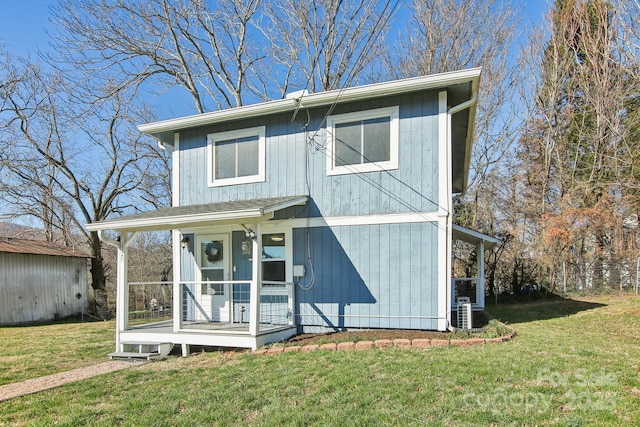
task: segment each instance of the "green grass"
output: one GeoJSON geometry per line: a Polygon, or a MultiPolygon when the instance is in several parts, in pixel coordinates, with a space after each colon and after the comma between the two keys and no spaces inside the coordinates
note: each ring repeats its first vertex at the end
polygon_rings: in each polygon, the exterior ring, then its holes
{"type": "Polygon", "coordinates": [[[640,302],[639,298],[606,296],[587,301],[556,301],[497,307],[490,310],[493,315],[516,329],[519,336],[512,342],[480,346],[415,349],[391,348],[341,352],[285,353],[268,356],[218,352],[183,358],[178,357],[102,376],[0,404],[0,425],[93,425],[97,426],[130,425],[168,426],[173,425],[364,425],[568,425],[640,425],[640,302]]]}
{"type": "Polygon", "coordinates": [[[35,326],[22,326],[0,327],[0,385],[38,377],[94,364],[106,360],[106,355],[114,349],[115,323],[111,322],[75,323],[64,323],[35,326]]]}

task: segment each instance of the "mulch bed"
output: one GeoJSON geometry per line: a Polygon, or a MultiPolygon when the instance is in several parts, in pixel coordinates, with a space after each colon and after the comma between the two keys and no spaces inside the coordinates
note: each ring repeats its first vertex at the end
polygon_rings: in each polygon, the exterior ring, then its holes
{"type": "Polygon", "coordinates": [[[446,339],[450,338],[452,334],[448,333],[433,331],[405,330],[362,330],[360,331],[348,331],[319,334],[300,334],[285,341],[285,345],[291,345],[302,346],[312,344],[320,344],[330,342],[338,343],[343,342],[373,341],[384,339],[407,339],[411,340],[420,338],[433,339],[446,339]]]}
{"type": "MultiPolygon", "coordinates": [[[[344,342],[373,341],[387,339],[391,340],[396,339],[446,339],[455,338],[453,333],[447,332],[412,330],[375,329],[371,330],[353,330],[328,333],[306,334],[302,334],[295,336],[284,342],[284,345],[299,346],[318,344],[333,342],[337,343],[344,342]]],[[[490,318],[485,312],[474,312],[473,323],[474,328],[483,328],[489,322],[490,318]]],[[[454,314],[454,327],[456,317],[454,314]]]]}

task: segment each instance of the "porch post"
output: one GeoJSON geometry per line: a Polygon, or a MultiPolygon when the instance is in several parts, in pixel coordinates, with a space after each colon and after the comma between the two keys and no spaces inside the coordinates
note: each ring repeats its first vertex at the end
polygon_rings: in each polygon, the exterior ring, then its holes
{"type": "Polygon", "coordinates": [[[172,250],[173,266],[172,281],[173,305],[172,309],[173,323],[173,331],[178,332],[182,326],[182,303],[183,305],[182,297],[183,297],[180,284],[181,278],[181,234],[179,230],[172,230],[172,250]]]}
{"type": "Polygon", "coordinates": [[[259,315],[260,297],[262,249],[260,223],[257,223],[254,230],[255,235],[252,241],[252,278],[250,286],[250,315],[249,330],[251,336],[257,336],[259,331],[259,315]]]}
{"type": "Polygon", "coordinates": [[[485,265],[484,261],[485,253],[485,249],[484,240],[481,240],[477,247],[477,271],[476,294],[476,299],[477,305],[483,308],[485,307],[485,265]]]}
{"type": "Polygon", "coordinates": [[[129,295],[128,272],[128,246],[130,239],[134,236],[127,232],[123,232],[120,237],[120,242],[116,245],[117,251],[117,267],[116,290],[116,351],[123,351],[120,339],[120,333],[126,331],[128,327],[129,309],[129,295]]]}

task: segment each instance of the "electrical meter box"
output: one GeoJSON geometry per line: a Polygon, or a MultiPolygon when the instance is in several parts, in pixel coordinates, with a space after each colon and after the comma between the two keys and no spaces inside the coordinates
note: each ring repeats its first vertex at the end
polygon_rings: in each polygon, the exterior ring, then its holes
{"type": "Polygon", "coordinates": [[[304,277],[305,275],[305,266],[303,265],[294,265],[293,268],[293,276],[296,277],[304,277]]]}

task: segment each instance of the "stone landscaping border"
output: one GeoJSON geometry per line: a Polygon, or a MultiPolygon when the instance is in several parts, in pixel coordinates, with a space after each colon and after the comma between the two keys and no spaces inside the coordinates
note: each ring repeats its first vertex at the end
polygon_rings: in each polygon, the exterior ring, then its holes
{"type": "MultiPolygon", "coordinates": [[[[265,355],[293,352],[309,352],[323,350],[333,351],[362,350],[377,348],[383,349],[388,347],[409,348],[419,348],[453,346],[469,346],[510,341],[517,335],[513,329],[510,334],[498,338],[442,339],[417,338],[412,340],[408,339],[383,339],[372,341],[329,343],[318,345],[313,344],[301,346],[275,347],[258,349],[252,354],[265,355]]],[[[106,373],[133,367],[148,362],[108,361],[96,365],[84,367],[69,371],[0,386],[0,402],[21,396],[57,387],[61,385],[85,379],[106,373]]]]}
{"type": "Polygon", "coordinates": [[[352,350],[364,350],[374,348],[396,347],[401,348],[422,348],[435,347],[458,346],[467,346],[482,345],[492,343],[508,342],[515,338],[516,333],[513,329],[510,334],[496,338],[442,339],[417,338],[412,340],[408,339],[383,339],[372,341],[329,343],[319,345],[315,344],[311,344],[302,346],[297,346],[262,348],[252,352],[257,355],[269,355],[281,353],[296,352],[309,352],[321,350],[337,351],[352,350]]]}

